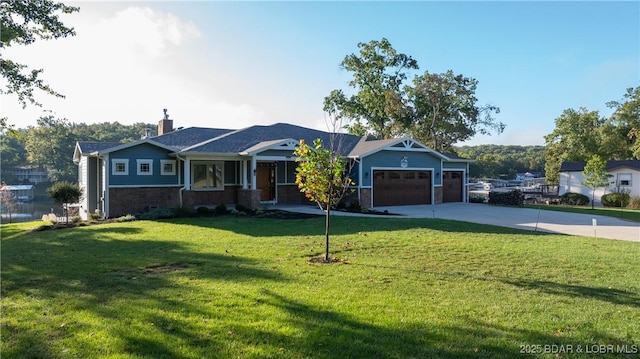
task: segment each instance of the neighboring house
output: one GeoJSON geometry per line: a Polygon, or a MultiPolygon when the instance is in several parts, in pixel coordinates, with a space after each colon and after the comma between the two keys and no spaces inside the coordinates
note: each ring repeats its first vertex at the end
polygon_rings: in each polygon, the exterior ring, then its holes
{"type": "Polygon", "coordinates": [[[50,181],[48,178],[48,173],[47,169],[42,166],[36,165],[25,165],[23,166],[15,166],[11,169],[16,181],[21,182],[21,183],[27,181],[36,184],[50,181]]]}
{"type": "MultiPolygon", "coordinates": [[[[602,195],[613,192],[617,190],[621,190],[629,192],[630,196],[640,196],[640,160],[611,160],[607,162],[607,172],[611,175],[610,179],[611,185],[605,189],[601,188],[596,189],[595,194],[595,203],[600,204],[602,195]]],[[[592,195],[592,189],[583,185],[584,177],[583,173],[586,162],[563,162],[560,169],[559,184],[559,195],[569,192],[584,194],[591,199],[592,195]]]]}
{"type": "Polygon", "coordinates": [[[525,173],[516,173],[516,177],[515,180],[518,181],[523,181],[532,180],[536,178],[539,178],[543,175],[539,172],[527,172],[525,173]]]}
{"type": "MultiPolygon", "coordinates": [[[[328,145],[333,134],[283,123],[266,126],[253,126],[238,130],[203,128],[196,127],[173,130],[173,121],[166,117],[159,123],[157,136],[125,144],[86,142],[77,142],[73,160],[79,167],[79,182],[84,194],[80,211],[83,219],[96,210],[107,217],[138,213],[150,208],[159,207],[171,208],[182,206],[191,207],[240,204],[253,209],[258,208],[262,203],[297,204],[309,203],[295,183],[296,163],[292,152],[302,138],[308,143],[319,137],[328,145]]],[[[341,142],[340,153],[352,164],[351,177],[355,180],[354,192],[347,201],[358,200],[362,207],[369,207],[466,201],[469,160],[442,154],[410,138],[379,140],[340,133],[341,142]]]]}

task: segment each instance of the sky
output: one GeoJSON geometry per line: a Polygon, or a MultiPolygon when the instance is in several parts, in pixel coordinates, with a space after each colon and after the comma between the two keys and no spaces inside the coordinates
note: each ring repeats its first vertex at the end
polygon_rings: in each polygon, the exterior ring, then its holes
{"type": "Polygon", "coordinates": [[[158,123],[166,107],[175,127],[209,127],[233,129],[284,122],[327,131],[322,101],[334,88],[348,91],[351,74],[339,67],[344,56],[358,52],[357,43],[387,38],[397,52],[412,56],[421,68],[411,74],[452,72],[477,79],[478,105],[496,105],[502,110],[494,117],[507,125],[502,135],[478,136],[462,144],[544,145],[544,136],[554,130],[554,121],[565,109],[585,107],[607,117],[612,113],[605,103],[621,99],[627,88],[640,86],[640,2],[543,1],[360,2],[232,2],[202,1],[64,2],[81,8],[79,12],[60,16],[64,23],[75,28],[76,36],[6,48],[2,56],[44,71],[41,77],[55,90],[65,95],[64,100],[38,92],[36,98],[46,110],[30,106],[23,110],[13,95],[1,95],[1,113],[20,129],[35,125],[39,116],[51,114],[74,123],[158,123]]]}

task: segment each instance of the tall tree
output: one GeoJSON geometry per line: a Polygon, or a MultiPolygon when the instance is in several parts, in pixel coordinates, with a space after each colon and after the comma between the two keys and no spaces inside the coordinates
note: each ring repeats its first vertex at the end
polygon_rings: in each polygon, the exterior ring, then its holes
{"type": "MultiPolygon", "coordinates": [[[[621,101],[611,101],[607,103],[607,106],[614,109],[614,112],[607,122],[608,125],[616,129],[615,133],[617,136],[609,140],[609,142],[623,144],[627,143],[628,147],[622,150],[624,154],[616,157],[627,157],[622,159],[633,157],[640,160],[640,86],[633,88],[628,88],[621,101]]],[[[605,131],[606,134],[611,134],[611,131],[605,131]]]]}
{"type": "Polygon", "coordinates": [[[17,129],[16,132],[19,136],[12,136],[5,134],[0,134],[0,178],[7,183],[15,183],[16,180],[13,174],[13,167],[27,164],[25,147],[23,139],[26,134],[26,130],[17,129]]]}
{"type": "Polygon", "coordinates": [[[414,138],[441,152],[447,152],[453,144],[470,139],[477,133],[486,134],[493,132],[502,133],[505,127],[504,123],[498,122],[492,115],[500,112],[498,107],[489,105],[479,106],[475,94],[478,82],[476,79],[454,74],[452,70],[439,74],[433,74],[426,71],[423,75],[414,77],[413,87],[406,87],[415,111],[415,119],[408,128],[408,132],[414,138]]]}
{"type": "Polygon", "coordinates": [[[606,188],[611,184],[609,178],[613,176],[607,173],[607,161],[598,155],[593,155],[587,162],[584,168],[583,173],[584,178],[583,185],[592,189],[591,206],[592,210],[594,208],[595,196],[595,192],[597,188],[606,188]]]}
{"type": "Polygon", "coordinates": [[[354,184],[352,180],[348,175],[350,170],[345,161],[339,153],[339,140],[335,141],[337,133],[327,148],[321,139],[316,139],[311,147],[302,140],[299,145],[295,147],[294,154],[299,165],[296,170],[296,183],[308,199],[316,203],[321,210],[325,211],[325,250],[324,261],[329,263],[330,225],[331,208],[337,204],[350,190],[349,186],[354,184]]]}
{"type": "MultiPolygon", "coordinates": [[[[34,43],[37,39],[46,40],[75,35],[74,29],[64,25],[59,17],[59,13],[68,14],[79,11],[78,7],[68,6],[59,2],[48,0],[3,0],[0,6],[0,49],[15,45],[28,45],[34,43]]],[[[59,93],[55,91],[40,78],[43,69],[34,69],[29,71],[26,65],[15,62],[7,58],[3,55],[0,59],[0,73],[6,82],[6,88],[0,88],[0,94],[15,94],[19,102],[24,108],[28,103],[38,106],[42,106],[35,98],[34,92],[36,89],[57,97],[64,97],[59,93]]],[[[0,124],[6,127],[6,118],[0,124]]]]}
{"type": "Polygon", "coordinates": [[[581,161],[591,158],[594,154],[599,154],[601,143],[601,128],[605,120],[601,117],[597,111],[588,111],[584,108],[580,108],[579,110],[567,109],[555,120],[555,128],[553,132],[545,136],[546,147],[545,150],[545,171],[548,184],[558,184],[559,180],[559,170],[563,161],[581,161]]]}
{"type": "Polygon", "coordinates": [[[49,172],[49,176],[52,181],[63,181],[61,180],[74,181],[77,177],[77,168],[72,159],[74,149],[77,138],[73,133],[71,124],[65,119],[58,119],[52,116],[46,116],[38,119],[38,127],[31,127],[27,134],[25,142],[29,162],[44,165],[49,172]]]}
{"type": "Polygon", "coordinates": [[[340,64],[343,69],[352,73],[353,77],[349,84],[355,91],[354,95],[348,96],[341,90],[333,90],[324,100],[324,110],[350,120],[346,127],[350,132],[357,135],[372,134],[380,138],[391,138],[404,131],[405,126],[411,119],[412,112],[407,105],[407,99],[402,86],[407,77],[407,70],[418,69],[417,61],[410,56],[397,52],[385,37],[379,41],[373,40],[367,43],[358,43],[359,54],[351,54],[346,56],[340,64]]]}

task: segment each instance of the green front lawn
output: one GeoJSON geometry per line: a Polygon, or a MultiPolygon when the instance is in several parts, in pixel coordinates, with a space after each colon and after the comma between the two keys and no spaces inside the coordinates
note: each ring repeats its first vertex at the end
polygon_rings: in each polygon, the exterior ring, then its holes
{"type": "Polygon", "coordinates": [[[33,224],[2,225],[2,297],[1,352],[3,358],[366,358],[416,358],[517,357],[522,353],[567,350],[601,350],[612,355],[615,351],[640,349],[640,243],[546,234],[443,220],[334,217],[333,222],[332,253],[342,261],[334,264],[310,264],[308,260],[323,253],[323,218],[292,220],[221,217],[118,223],[32,233],[24,230],[33,224]]]}

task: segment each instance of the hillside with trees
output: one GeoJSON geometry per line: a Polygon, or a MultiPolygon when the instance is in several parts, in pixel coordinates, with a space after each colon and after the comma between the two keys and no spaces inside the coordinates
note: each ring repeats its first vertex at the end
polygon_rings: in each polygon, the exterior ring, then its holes
{"type": "Polygon", "coordinates": [[[495,145],[479,145],[477,146],[464,146],[454,147],[455,152],[462,157],[475,160],[470,166],[470,177],[475,178],[490,178],[515,179],[516,173],[537,172],[544,174],[544,168],[545,164],[544,155],[544,146],[495,145]]]}
{"type": "Polygon", "coordinates": [[[51,181],[77,181],[77,167],[73,162],[72,158],[76,142],[81,141],[116,142],[123,143],[140,139],[148,128],[155,137],[157,129],[155,124],[135,123],[131,125],[124,125],[117,122],[109,122],[93,124],[82,123],[78,124],[72,123],[65,119],[59,119],[52,116],[39,118],[37,126],[31,126],[25,129],[14,129],[11,134],[0,135],[0,149],[2,153],[0,161],[2,180],[8,183],[15,183],[12,173],[13,167],[21,165],[42,165],[46,167],[51,181]]]}

